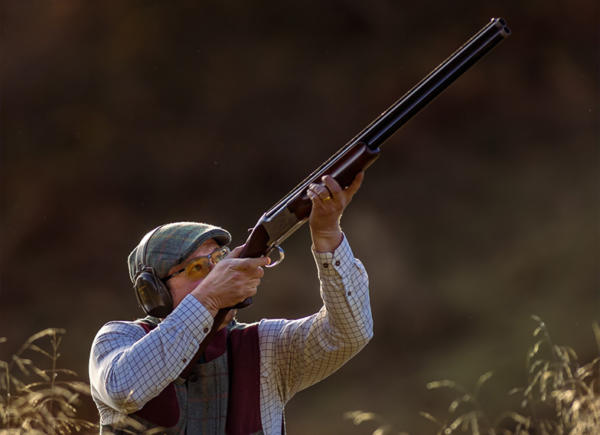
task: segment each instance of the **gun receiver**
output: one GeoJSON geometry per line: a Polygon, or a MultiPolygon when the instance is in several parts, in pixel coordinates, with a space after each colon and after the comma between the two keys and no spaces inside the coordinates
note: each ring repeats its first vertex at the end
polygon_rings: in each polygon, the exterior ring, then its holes
{"type": "MultiPolygon", "coordinates": [[[[416,85],[314,171],[265,213],[253,228],[240,255],[242,257],[257,257],[270,254],[274,250],[280,251],[280,258],[273,265],[277,264],[284,258],[280,244],[308,220],[312,204],[306,193],[309,183],[320,183],[322,175],[331,175],[344,188],[350,184],[358,172],[365,170],[379,157],[380,147],[388,138],[483,56],[511,33],[504,19],[494,18],[470,39],[416,85]]],[[[235,307],[240,309],[252,303],[250,298],[235,307]]]]}

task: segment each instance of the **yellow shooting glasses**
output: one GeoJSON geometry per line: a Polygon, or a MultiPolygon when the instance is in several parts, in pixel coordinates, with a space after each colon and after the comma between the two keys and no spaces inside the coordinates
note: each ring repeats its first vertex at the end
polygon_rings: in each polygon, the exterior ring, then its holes
{"type": "Polygon", "coordinates": [[[166,277],[163,281],[167,281],[176,276],[184,272],[189,279],[193,281],[201,279],[208,275],[213,266],[223,259],[229,254],[230,250],[228,247],[222,247],[205,256],[201,256],[192,258],[180,269],[166,277]]]}

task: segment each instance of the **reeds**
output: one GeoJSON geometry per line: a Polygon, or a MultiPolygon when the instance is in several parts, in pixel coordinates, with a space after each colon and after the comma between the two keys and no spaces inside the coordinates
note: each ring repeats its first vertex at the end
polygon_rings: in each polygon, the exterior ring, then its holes
{"type": "MultiPolygon", "coordinates": [[[[522,398],[521,406],[524,411],[511,415],[517,423],[517,433],[533,433],[545,435],[557,434],[582,435],[600,434],[600,356],[588,363],[580,366],[576,353],[572,348],[555,344],[552,339],[545,323],[536,316],[532,316],[538,324],[532,335],[538,339],[527,354],[528,386],[511,390],[510,394],[520,394],[522,398]]],[[[600,354],[600,328],[594,323],[593,329],[600,354]]]]}
{"type": "MultiPolygon", "coordinates": [[[[600,356],[583,365],[579,364],[577,355],[572,348],[555,344],[544,322],[534,315],[537,325],[532,335],[536,340],[526,355],[527,381],[525,386],[511,390],[509,394],[519,397],[521,405],[519,410],[505,412],[495,418],[488,415],[480,401],[480,392],[492,375],[492,371],[481,375],[471,390],[453,381],[445,380],[430,382],[426,387],[430,390],[445,388],[455,393],[444,420],[422,411],[422,416],[436,425],[436,434],[441,435],[463,433],[497,435],[591,435],[600,433],[600,356]]],[[[69,434],[75,432],[98,432],[98,424],[77,418],[77,406],[80,395],[90,395],[89,384],[77,380],[77,373],[58,366],[60,344],[65,333],[64,329],[48,328],[30,337],[8,361],[0,361],[0,434],[69,434]],[[41,368],[33,359],[45,361],[47,368],[41,368]]],[[[397,431],[381,417],[371,412],[351,411],[344,416],[357,424],[373,421],[377,426],[372,435],[405,434],[397,431]]],[[[600,327],[594,323],[593,330],[600,355],[600,327]]],[[[131,433],[140,433],[143,429],[132,419],[131,433]]],[[[0,344],[6,342],[5,338],[0,337],[0,344]]]]}
{"type": "MultiPolygon", "coordinates": [[[[533,333],[536,342],[529,350],[526,358],[527,378],[527,386],[512,389],[508,394],[520,396],[520,409],[516,411],[508,411],[493,419],[484,410],[479,394],[485,383],[492,377],[493,373],[488,372],[480,376],[472,391],[451,380],[434,381],[427,384],[427,389],[432,390],[443,388],[450,389],[455,395],[448,408],[448,414],[445,419],[437,418],[427,412],[420,412],[422,416],[436,425],[437,435],[448,435],[462,433],[497,435],[591,435],[600,434],[600,356],[581,366],[572,347],[555,345],[545,324],[538,316],[532,316],[537,325],[533,333]]],[[[352,420],[356,425],[366,421],[375,422],[378,426],[372,435],[402,434],[406,433],[396,431],[379,416],[370,412],[355,411],[346,413],[345,417],[352,420]]],[[[594,323],[593,330],[600,355],[600,327],[594,323]]]]}
{"type": "MultiPolygon", "coordinates": [[[[76,405],[81,394],[90,395],[88,383],[76,380],[77,374],[69,369],[59,368],[58,363],[60,356],[59,349],[65,329],[49,328],[32,335],[12,357],[9,361],[0,361],[0,434],[69,434],[75,432],[99,430],[96,424],[77,418],[76,405]],[[48,368],[39,368],[33,359],[45,361],[48,368]]],[[[0,343],[6,342],[6,338],[0,338],[0,343]]]]}

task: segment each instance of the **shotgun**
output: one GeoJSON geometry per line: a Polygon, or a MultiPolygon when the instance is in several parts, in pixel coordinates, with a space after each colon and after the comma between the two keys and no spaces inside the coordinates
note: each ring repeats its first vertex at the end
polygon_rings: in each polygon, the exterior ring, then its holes
{"type": "MultiPolygon", "coordinates": [[[[511,32],[503,18],[494,18],[443,62],[346,144],[262,215],[251,232],[239,257],[256,257],[278,253],[278,257],[269,267],[275,266],[283,260],[284,252],[280,245],[306,222],[310,214],[312,204],[306,193],[309,183],[321,183],[321,176],[330,175],[344,188],[350,184],[358,172],[363,171],[373,163],[380,155],[380,146],[398,129],[482,57],[504,39],[509,36],[511,32]]],[[[234,308],[242,308],[252,304],[252,298],[248,298],[234,308]]]]}

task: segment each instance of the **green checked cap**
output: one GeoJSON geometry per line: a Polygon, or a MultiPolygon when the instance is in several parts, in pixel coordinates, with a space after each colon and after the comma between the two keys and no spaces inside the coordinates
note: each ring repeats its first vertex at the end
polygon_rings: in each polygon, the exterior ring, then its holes
{"type": "Polygon", "coordinates": [[[231,234],[223,229],[206,223],[186,222],[164,224],[147,233],[144,237],[128,256],[128,264],[130,279],[134,284],[136,276],[144,266],[149,266],[154,269],[158,277],[162,279],[168,275],[168,271],[175,265],[180,263],[197,249],[201,244],[210,239],[214,239],[221,247],[231,242],[231,234]]]}

